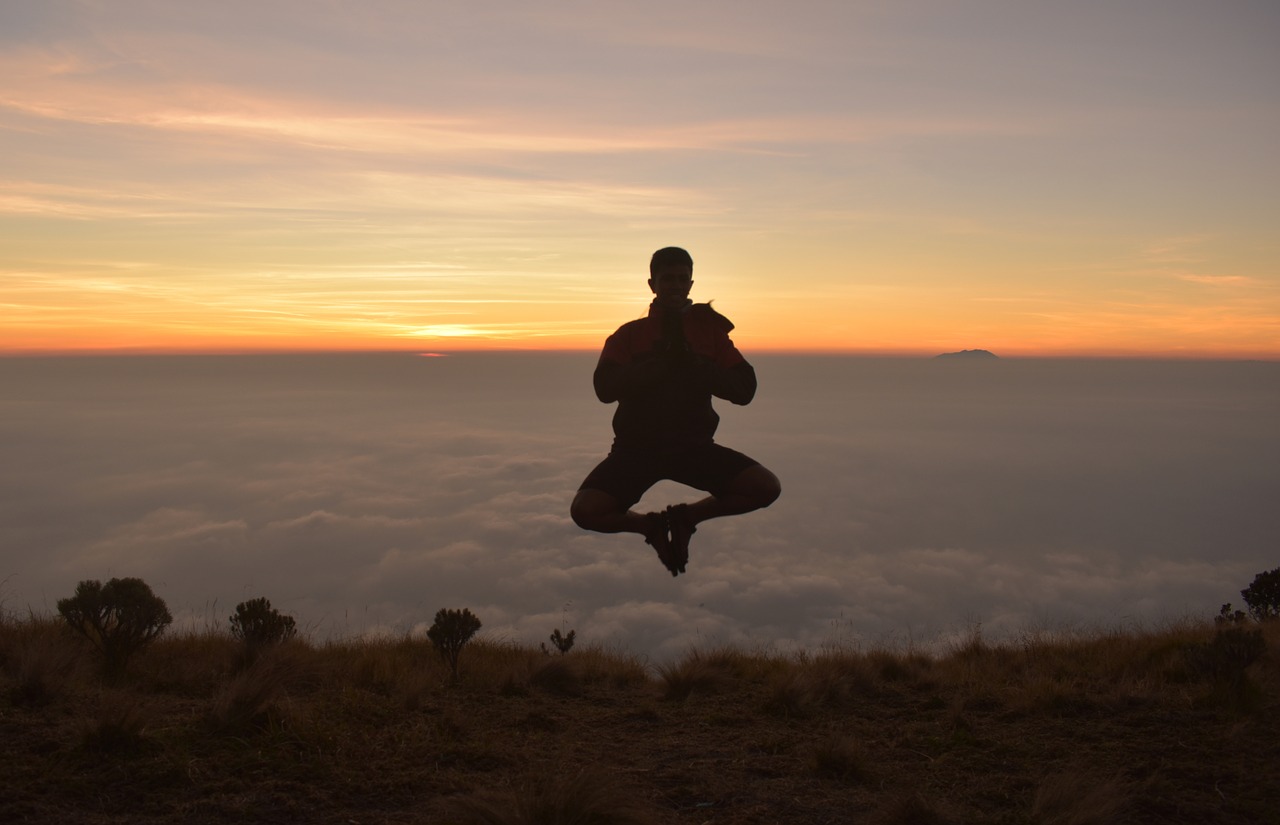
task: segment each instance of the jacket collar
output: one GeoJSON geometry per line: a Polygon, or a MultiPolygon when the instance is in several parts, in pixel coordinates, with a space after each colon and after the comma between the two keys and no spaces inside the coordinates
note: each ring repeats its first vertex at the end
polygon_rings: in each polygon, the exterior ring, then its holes
{"type": "MultiPolygon", "coordinates": [[[[664,305],[658,304],[656,297],[650,304],[648,313],[649,317],[659,317],[666,314],[668,310],[664,305]]],[[[693,304],[692,300],[686,298],[684,303],[675,310],[682,314],[688,311],[693,304]]]]}

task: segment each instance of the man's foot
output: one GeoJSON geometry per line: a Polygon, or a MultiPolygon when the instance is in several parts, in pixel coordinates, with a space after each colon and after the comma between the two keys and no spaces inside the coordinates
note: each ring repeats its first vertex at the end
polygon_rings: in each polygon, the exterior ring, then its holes
{"type": "Polygon", "coordinates": [[[671,552],[679,572],[684,573],[689,557],[689,542],[696,529],[688,513],[688,505],[684,504],[669,506],[666,513],[669,528],[671,552]]]}
{"type": "Polygon", "coordinates": [[[673,553],[669,535],[669,528],[668,514],[653,512],[645,516],[646,522],[644,536],[646,543],[654,547],[660,560],[671,573],[673,577],[679,574],[681,568],[677,564],[677,559],[673,553]]]}

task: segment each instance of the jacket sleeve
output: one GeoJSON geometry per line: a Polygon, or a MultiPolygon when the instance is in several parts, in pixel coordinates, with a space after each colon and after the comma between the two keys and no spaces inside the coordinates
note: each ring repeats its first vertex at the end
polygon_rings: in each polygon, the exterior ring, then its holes
{"type": "Polygon", "coordinates": [[[606,343],[593,375],[593,386],[598,399],[605,404],[647,393],[662,381],[666,373],[665,365],[658,359],[647,353],[636,358],[630,351],[629,334],[626,326],[610,336],[606,343]]]}
{"type": "Polygon", "coordinates": [[[593,383],[596,395],[601,402],[610,403],[643,394],[660,383],[665,373],[664,365],[656,359],[651,358],[624,364],[602,357],[597,366],[593,375],[593,383]]]}
{"type": "Polygon", "coordinates": [[[713,395],[737,405],[746,405],[752,401],[757,389],[757,380],[754,370],[737,349],[729,335],[735,326],[729,319],[715,311],[710,305],[706,305],[706,312],[711,316],[713,325],[717,332],[714,355],[707,366],[709,386],[713,395]]]}
{"type": "Polygon", "coordinates": [[[746,405],[752,401],[757,389],[757,380],[753,367],[744,359],[733,366],[727,368],[710,364],[710,381],[712,394],[736,405],[746,405]]]}

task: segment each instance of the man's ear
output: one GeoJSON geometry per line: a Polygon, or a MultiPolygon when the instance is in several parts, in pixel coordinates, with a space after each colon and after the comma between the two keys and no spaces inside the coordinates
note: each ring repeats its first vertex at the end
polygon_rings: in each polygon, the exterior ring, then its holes
{"type": "Polygon", "coordinates": [[[657,292],[653,278],[649,278],[647,282],[652,292],[656,294],[657,292]]]}

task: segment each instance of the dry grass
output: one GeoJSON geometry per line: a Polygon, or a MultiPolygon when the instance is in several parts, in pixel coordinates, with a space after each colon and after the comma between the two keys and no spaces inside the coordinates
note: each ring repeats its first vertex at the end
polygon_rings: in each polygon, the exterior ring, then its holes
{"type": "Polygon", "coordinates": [[[871,782],[873,775],[872,765],[865,750],[856,740],[846,735],[833,734],[822,739],[812,745],[810,755],[811,766],[815,774],[819,777],[847,782],[871,782]]]}
{"type": "Polygon", "coordinates": [[[664,687],[664,698],[674,701],[682,701],[696,695],[715,695],[731,690],[734,686],[764,678],[781,664],[775,658],[762,654],[753,654],[730,648],[718,648],[709,651],[691,650],[681,660],[657,666],[657,674],[664,687]]]}
{"type": "Polygon", "coordinates": [[[1280,622],[1257,628],[1259,644],[1194,621],[1147,631],[1028,635],[1010,644],[992,644],[974,632],[937,657],[916,652],[831,650],[789,657],[724,648],[696,651],[654,669],[624,651],[582,646],[561,657],[507,643],[476,641],[463,651],[458,683],[425,639],[405,638],[310,644],[300,639],[266,651],[248,668],[238,661],[236,641],[215,631],[167,636],[137,655],[124,684],[106,690],[81,645],[53,621],[7,617],[0,624],[0,733],[10,750],[0,778],[0,821],[112,823],[291,821],[326,823],[532,822],[817,823],[860,821],[890,825],[984,822],[1075,825],[1118,823],[1247,823],[1268,821],[1280,792],[1280,684],[1280,622]]]}
{"type": "Polygon", "coordinates": [[[268,727],[273,721],[281,721],[284,715],[279,706],[291,685],[301,686],[306,682],[311,656],[305,646],[288,642],[260,652],[251,665],[234,675],[215,696],[208,717],[212,730],[226,734],[241,734],[268,727]]]}
{"type": "Polygon", "coordinates": [[[1129,821],[1130,793],[1126,783],[1091,776],[1079,770],[1070,770],[1047,777],[1037,789],[1032,806],[1032,820],[1039,825],[1123,825],[1129,821]]]}
{"type": "Polygon", "coordinates": [[[660,821],[649,812],[610,775],[588,770],[568,775],[553,774],[526,781],[517,787],[482,794],[461,800],[453,805],[451,820],[459,825],[653,825],[660,821]]]}
{"type": "Polygon", "coordinates": [[[83,644],[63,633],[63,628],[42,622],[33,622],[26,632],[12,632],[6,635],[2,663],[12,680],[7,694],[14,705],[38,707],[51,704],[65,694],[76,677],[82,660],[83,644]]]}

